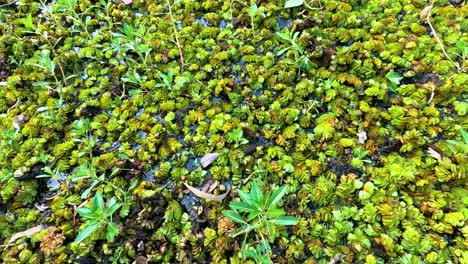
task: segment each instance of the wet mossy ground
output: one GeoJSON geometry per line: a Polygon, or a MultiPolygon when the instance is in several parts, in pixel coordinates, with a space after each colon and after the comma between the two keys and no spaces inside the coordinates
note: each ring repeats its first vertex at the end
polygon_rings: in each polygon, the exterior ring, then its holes
{"type": "MultiPolygon", "coordinates": [[[[135,1],[129,4],[119,1],[0,1],[0,244],[0,258],[3,263],[167,263],[243,263],[240,246],[243,239],[228,236],[238,226],[222,215],[230,202],[238,198],[237,189],[249,190],[252,179],[258,179],[265,191],[287,185],[289,191],[281,205],[287,213],[300,219],[297,225],[280,229],[272,249],[274,263],[328,263],[333,260],[348,263],[468,263],[468,198],[467,181],[468,139],[462,136],[468,129],[468,19],[468,8],[463,1],[436,0],[433,4],[422,0],[310,1],[309,5],[285,9],[283,0],[247,2],[239,1],[135,1]],[[81,243],[73,243],[87,220],[77,213],[78,208],[89,206],[98,192],[108,202],[113,196],[122,205],[112,218],[120,229],[114,241],[108,241],[103,231],[96,232],[81,243]],[[184,183],[217,194],[231,190],[222,202],[206,201],[187,190],[184,183]],[[209,153],[220,153],[219,157],[208,167],[202,168],[198,159],[209,153]],[[18,237],[18,233],[38,226],[40,231],[18,237]],[[292,41],[282,38],[278,32],[289,36],[292,41]]],[[[251,235],[248,243],[255,243],[256,237],[251,235]]]]}

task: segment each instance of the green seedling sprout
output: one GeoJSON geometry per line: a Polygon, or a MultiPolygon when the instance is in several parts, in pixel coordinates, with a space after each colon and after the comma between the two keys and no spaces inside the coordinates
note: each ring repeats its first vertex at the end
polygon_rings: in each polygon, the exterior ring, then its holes
{"type": "Polygon", "coordinates": [[[241,224],[241,227],[234,231],[230,236],[235,237],[244,234],[244,239],[242,245],[242,254],[244,259],[249,256],[255,259],[259,258],[263,261],[260,263],[272,263],[269,257],[271,250],[269,243],[274,241],[277,234],[276,226],[294,225],[298,223],[298,219],[292,216],[286,216],[285,211],[277,206],[287,192],[287,187],[283,186],[274,191],[273,193],[269,192],[263,193],[258,185],[257,181],[252,181],[250,194],[238,189],[239,198],[241,198],[241,202],[232,202],[228,205],[232,210],[224,210],[222,214],[237,224],[241,224]],[[261,243],[260,247],[252,248],[246,248],[246,242],[248,235],[253,230],[261,239],[261,243]],[[266,238],[263,231],[266,229],[268,235],[266,238]],[[259,256],[260,252],[264,255],[259,256]]]}

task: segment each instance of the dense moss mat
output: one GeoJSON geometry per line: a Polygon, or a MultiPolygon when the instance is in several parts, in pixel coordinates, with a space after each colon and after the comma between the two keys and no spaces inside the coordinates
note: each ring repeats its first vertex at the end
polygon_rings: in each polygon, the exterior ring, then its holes
{"type": "MultiPolygon", "coordinates": [[[[240,246],[242,238],[228,235],[238,226],[221,215],[236,198],[238,189],[248,190],[253,179],[259,179],[263,189],[270,191],[287,184],[289,191],[281,205],[287,213],[300,219],[297,225],[280,229],[272,246],[274,263],[326,263],[340,259],[345,263],[468,263],[468,241],[467,140],[462,133],[468,129],[467,104],[468,7],[459,1],[435,0],[432,10],[424,9],[430,4],[422,0],[321,1],[323,9],[311,10],[303,6],[285,9],[283,0],[249,2],[235,1],[135,1],[128,5],[118,1],[43,1],[20,0],[12,3],[0,0],[0,241],[0,259],[5,263],[130,263],[140,256],[139,261],[174,263],[243,263],[240,246]],[[121,206],[111,219],[120,228],[113,242],[106,240],[105,226],[79,243],[73,242],[86,225],[86,219],[77,213],[78,208],[88,208],[97,193],[108,203],[114,196],[121,206]],[[231,188],[229,195],[221,202],[207,201],[188,191],[184,183],[220,194],[231,188]],[[209,153],[220,153],[219,157],[204,170],[196,159],[209,153]],[[437,32],[438,42],[427,20],[437,32]]],[[[251,234],[247,242],[253,244],[259,239],[251,234]]],[[[319,7],[319,1],[310,1],[310,7],[319,7]]]]}

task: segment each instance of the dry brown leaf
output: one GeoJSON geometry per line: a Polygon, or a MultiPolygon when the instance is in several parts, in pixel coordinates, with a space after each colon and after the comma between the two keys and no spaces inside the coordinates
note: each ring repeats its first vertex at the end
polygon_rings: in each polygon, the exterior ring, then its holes
{"type": "Polygon", "coordinates": [[[188,184],[184,183],[185,186],[193,193],[198,197],[203,198],[207,200],[217,201],[221,201],[226,197],[230,190],[229,189],[228,187],[227,191],[223,194],[219,195],[215,195],[201,191],[192,186],[191,186],[188,184]]]}
{"type": "Polygon", "coordinates": [[[335,264],[341,262],[341,261],[344,257],[344,255],[340,254],[335,255],[330,261],[329,264],[335,264]]]}
{"type": "Polygon", "coordinates": [[[148,262],[147,258],[143,256],[138,256],[132,264],[147,264],[148,262]]]}
{"type": "Polygon", "coordinates": [[[218,158],[220,154],[218,153],[210,153],[205,155],[199,160],[199,161],[203,169],[209,166],[212,162],[218,158]]]}
{"type": "Polygon", "coordinates": [[[35,204],[35,206],[39,211],[43,212],[49,208],[48,206],[44,204],[40,204],[40,205],[35,204]]]}
{"type": "Polygon", "coordinates": [[[433,6],[432,4],[430,5],[425,7],[420,13],[420,19],[422,20],[426,19],[433,6]]]}
{"type": "Polygon", "coordinates": [[[442,155],[438,152],[432,148],[430,146],[427,151],[428,154],[432,157],[438,160],[441,160],[442,159],[442,155]]]}
{"type": "Polygon", "coordinates": [[[24,231],[19,232],[13,235],[10,239],[8,243],[12,243],[18,239],[25,236],[31,236],[47,228],[45,226],[41,224],[34,227],[28,229],[24,231]]]}
{"type": "Polygon", "coordinates": [[[214,181],[209,187],[208,192],[210,193],[216,189],[216,188],[219,184],[219,183],[218,181],[214,181]]]}
{"type": "Polygon", "coordinates": [[[25,121],[26,118],[24,114],[20,114],[16,116],[15,117],[12,122],[13,123],[13,127],[18,130],[20,129],[20,123],[24,121],[25,121]]]}

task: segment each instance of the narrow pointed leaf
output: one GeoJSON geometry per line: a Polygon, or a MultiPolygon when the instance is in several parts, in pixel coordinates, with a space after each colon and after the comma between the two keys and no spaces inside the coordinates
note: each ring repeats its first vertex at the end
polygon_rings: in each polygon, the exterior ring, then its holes
{"type": "Polygon", "coordinates": [[[116,203],[114,202],[113,204],[109,203],[109,206],[107,211],[107,215],[110,216],[118,209],[122,206],[122,203],[116,203]]]}
{"type": "Polygon", "coordinates": [[[242,234],[249,232],[257,227],[254,225],[253,225],[246,224],[241,227],[237,229],[232,233],[230,235],[231,237],[235,237],[242,234]]]}
{"type": "Polygon", "coordinates": [[[285,211],[283,209],[279,208],[272,208],[267,211],[267,215],[272,218],[277,218],[275,217],[283,216],[285,215],[285,211]]]}
{"type": "Polygon", "coordinates": [[[268,222],[267,221],[266,227],[267,225],[268,234],[270,241],[274,241],[276,233],[274,226],[268,222]]]}
{"type": "Polygon", "coordinates": [[[106,239],[111,242],[113,241],[115,237],[119,230],[117,223],[111,222],[109,223],[108,224],[106,230],[106,239]]]}
{"type": "Polygon", "coordinates": [[[104,212],[104,201],[102,196],[98,193],[97,193],[94,198],[93,200],[92,209],[96,210],[101,213],[104,212]]]}
{"type": "Polygon", "coordinates": [[[75,241],[76,243],[80,243],[85,239],[95,232],[100,226],[100,223],[98,222],[92,222],[92,223],[87,225],[87,227],[82,230],[78,235],[75,241]]]}
{"type": "Polygon", "coordinates": [[[287,48],[284,48],[277,52],[277,56],[280,56],[288,50],[289,50],[290,47],[285,47],[287,48]]]}
{"type": "Polygon", "coordinates": [[[263,195],[257,183],[257,181],[253,181],[252,183],[250,197],[256,201],[257,203],[261,203],[262,199],[263,199],[263,195]]]}
{"type": "Polygon", "coordinates": [[[85,208],[78,208],[77,211],[81,217],[87,218],[90,219],[95,219],[97,218],[95,214],[94,214],[90,208],[89,208],[83,207],[85,208]]]}
{"type": "Polygon", "coordinates": [[[285,3],[284,8],[290,8],[299,6],[303,4],[304,0],[287,0],[285,3]]]}
{"type": "Polygon", "coordinates": [[[281,200],[286,193],[287,189],[287,187],[285,186],[283,186],[274,191],[272,195],[269,200],[268,206],[268,210],[275,207],[277,203],[281,200]]]}
{"type": "Polygon", "coordinates": [[[247,224],[239,214],[238,212],[231,210],[226,210],[222,212],[224,216],[225,216],[234,222],[242,224],[247,224]]]}
{"type": "Polygon", "coordinates": [[[243,212],[253,212],[257,209],[248,204],[243,202],[231,202],[229,205],[230,208],[236,210],[243,212]]]}
{"type": "Polygon", "coordinates": [[[248,214],[247,218],[247,222],[251,221],[253,219],[258,216],[260,212],[258,211],[254,211],[256,212],[252,212],[248,214]]]}
{"type": "Polygon", "coordinates": [[[250,196],[250,195],[241,190],[239,190],[237,191],[239,196],[242,200],[244,202],[252,206],[257,207],[258,207],[255,202],[250,196]]]}
{"type": "Polygon", "coordinates": [[[299,221],[300,220],[295,217],[291,216],[282,216],[275,219],[269,221],[271,222],[280,225],[294,225],[298,223],[299,221]]]}

